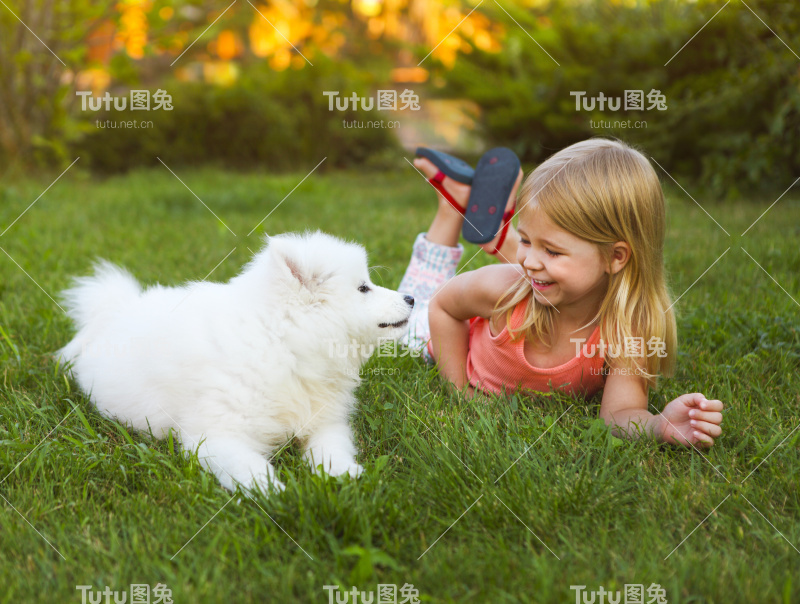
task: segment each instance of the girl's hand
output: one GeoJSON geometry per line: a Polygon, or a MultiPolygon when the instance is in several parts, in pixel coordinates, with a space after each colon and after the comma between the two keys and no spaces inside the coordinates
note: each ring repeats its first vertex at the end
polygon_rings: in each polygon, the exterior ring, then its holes
{"type": "Polygon", "coordinates": [[[722,432],[721,428],[723,403],[718,400],[708,400],[700,393],[683,394],[669,403],[663,411],[660,417],[662,421],[662,438],[665,442],[687,446],[700,444],[705,448],[709,448],[714,444],[714,439],[720,436],[722,432]]]}

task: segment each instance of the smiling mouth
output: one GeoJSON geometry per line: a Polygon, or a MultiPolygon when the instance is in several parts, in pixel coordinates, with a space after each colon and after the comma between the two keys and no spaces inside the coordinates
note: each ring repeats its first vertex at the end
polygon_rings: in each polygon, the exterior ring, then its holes
{"type": "Polygon", "coordinates": [[[408,323],[408,319],[404,319],[404,320],[393,323],[382,323],[378,324],[379,328],[388,328],[390,327],[395,328],[399,328],[404,326],[408,323]]]}
{"type": "Polygon", "coordinates": [[[542,281],[531,278],[530,282],[532,287],[533,291],[541,291],[539,292],[548,291],[556,283],[554,282],[542,281]]]}

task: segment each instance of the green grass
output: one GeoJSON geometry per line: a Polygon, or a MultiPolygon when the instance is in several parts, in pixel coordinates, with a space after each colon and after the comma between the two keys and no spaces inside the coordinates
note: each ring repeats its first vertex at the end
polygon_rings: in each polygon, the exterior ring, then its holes
{"type": "MultiPolygon", "coordinates": [[[[669,193],[667,261],[674,295],[682,294],[726,249],[731,248],[678,302],[680,352],[678,374],[650,395],[657,409],[682,392],[700,391],[725,403],[723,435],[709,453],[700,453],[647,441],[624,442],[611,436],[597,415],[599,404],[552,395],[461,403],[418,358],[374,359],[367,368],[376,370],[359,388],[355,432],[365,475],[359,480],[325,480],[312,476],[293,445],[278,455],[277,466],[288,488],[280,496],[237,502],[193,459],[186,459],[167,441],[158,442],[101,417],[49,357],[72,336],[70,321],[42,289],[53,297],[98,256],[123,264],[144,282],[174,283],[194,279],[223,280],[235,275],[261,241],[262,234],[316,228],[363,243],[369,251],[377,283],[397,287],[415,234],[426,227],[434,204],[430,187],[408,166],[390,174],[312,174],[251,236],[246,235],[305,175],[280,176],[183,169],[176,172],[237,236],[233,234],[164,168],[98,181],[75,170],[60,180],[0,238],[0,246],[29,276],[0,251],[0,495],[0,602],[81,602],[77,584],[122,591],[134,583],[169,586],[175,602],[217,601],[328,602],[323,584],[374,590],[377,584],[414,584],[424,602],[575,602],[571,584],[622,591],[624,584],[662,585],[669,603],[800,602],[800,430],[800,342],[800,307],[739,248],[743,247],[794,299],[800,301],[800,202],[785,196],[743,237],[739,236],[775,198],[723,205],[702,199],[703,206],[731,234],[730,238],[683,192],[669,193]]],[[[50,183],[54,176],[0,184],[0,230],[4,230],[50,183]]],[[[479,253],[468,268],[492,261],[479,253]]],[[[478,249],[469,246],[464,262],[478,249]]]]}

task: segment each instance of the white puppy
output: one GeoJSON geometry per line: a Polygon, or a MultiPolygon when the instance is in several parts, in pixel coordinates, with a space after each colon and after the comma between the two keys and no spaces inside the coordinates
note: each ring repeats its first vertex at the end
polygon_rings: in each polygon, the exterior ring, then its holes
{"type": "Polygon", "coordinates": [[[319,232],[273,236],[238,276],[225,283],[194,282],[178,287],[151,286],[144,291],[129,273],[108,262],[98,263],[95,276],[77,278],[74,287],[64,292],[64,299],[79,332],[57,355],[62,362],[70,363],[74,376],[102,414],[162,437],[172,428],[187,451],[197,450],[200,461],[227,489],[282,488],[267,458],[294,435],[304,444],[306,458],[315,470],[319,463],[329,475],[359,475],[363,468],[357,464],[349,420],[355,404],[354,391],[359,383],[359,369],[381,341],[397,339],[406,324],[414,302],[411,297],[374,285],[369,278],[366,253],[361,246],[319,232]]]}

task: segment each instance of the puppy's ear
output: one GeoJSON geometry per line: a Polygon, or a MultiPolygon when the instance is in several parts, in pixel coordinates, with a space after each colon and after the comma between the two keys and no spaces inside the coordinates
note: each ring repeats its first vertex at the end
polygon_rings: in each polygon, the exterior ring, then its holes
{"type": "Polygon", "coordinates": [[[281,274],[307,291],[314,293],[331,275],[322,275],[312,270],[302,262],[301,251],[297,249],[288,241],[273,237],[270,242],[270,249],[271,255],[281,274]]]}
{"type": "Polygon", "coordinates": [[[291,275],[299,284],[307,289],[311,290],[314,284],[313,279],[303,273],[298,263],[287,255],[282,258],[291,275]]]}

